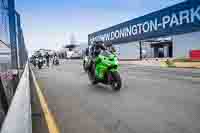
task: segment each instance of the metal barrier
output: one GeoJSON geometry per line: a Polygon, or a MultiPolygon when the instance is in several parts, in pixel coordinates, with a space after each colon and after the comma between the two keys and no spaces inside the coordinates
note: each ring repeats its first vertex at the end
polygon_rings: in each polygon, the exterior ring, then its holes
{"type": "Polygon", "coordinates": [[[31,115],[32,117],[31,109],[30,90],[29,70],[29,66],[28,63],[27,63],[23,74],[18,85],[17,89],[11,104],[6,117],[2,126],[1,133],[32,133],[32,120],[31,115]]]}

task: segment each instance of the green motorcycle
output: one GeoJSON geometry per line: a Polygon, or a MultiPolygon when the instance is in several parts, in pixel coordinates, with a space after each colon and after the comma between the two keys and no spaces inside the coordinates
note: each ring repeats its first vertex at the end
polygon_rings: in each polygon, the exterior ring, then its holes
{"type": "Polygon", "coordinates": [[[107,85],[111,85],[112,89],[115,91],[119,91],[121,89],[122,83],[121,78],[119,72],[119,65],[118,60],[116,55],[108,51],[104,50],[96,57],[96,58],[91,65],[89,70],[88,73],[89,78],[92,84],[102,83],[107,85]]]}

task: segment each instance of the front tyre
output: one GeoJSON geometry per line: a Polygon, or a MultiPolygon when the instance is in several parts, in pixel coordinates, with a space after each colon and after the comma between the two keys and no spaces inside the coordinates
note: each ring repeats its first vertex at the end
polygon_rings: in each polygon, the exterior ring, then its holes
{"type": "Polygon", "coordinates": [[[114,91],[119,91],[121,89],[122,85],[122,83],[121,78],[119,72],[115,71],[117,72],[111,72],[112,80],[109,82],[111,82],[111,86],[114,91]]]}

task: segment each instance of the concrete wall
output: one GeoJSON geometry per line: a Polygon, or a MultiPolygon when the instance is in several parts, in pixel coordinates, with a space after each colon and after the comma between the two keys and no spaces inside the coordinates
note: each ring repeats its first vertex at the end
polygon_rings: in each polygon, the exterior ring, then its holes
{"type": "Polygon", "coordinates": [[[200,32],[195,32],[191,33],[185,34],[174,36],[173,37],[173,54],[175,58],[188,57],[189,55],[189,51],[191,50],[200,49],[200,32]]]}

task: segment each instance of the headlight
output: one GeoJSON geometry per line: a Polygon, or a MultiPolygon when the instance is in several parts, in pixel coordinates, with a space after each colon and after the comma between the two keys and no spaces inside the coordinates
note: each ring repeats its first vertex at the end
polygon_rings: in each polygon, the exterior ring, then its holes
{"type": "Polygon", "coordinates": [[[115,58],[114,60],[116,65],[117,64],[119,63],[118,58],[115,58]]]}

